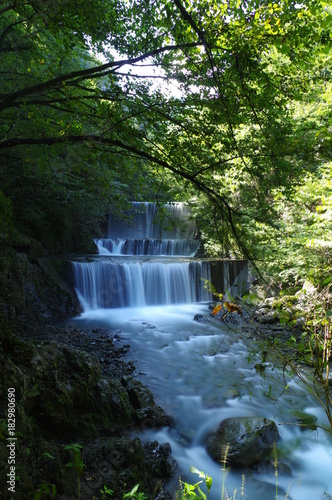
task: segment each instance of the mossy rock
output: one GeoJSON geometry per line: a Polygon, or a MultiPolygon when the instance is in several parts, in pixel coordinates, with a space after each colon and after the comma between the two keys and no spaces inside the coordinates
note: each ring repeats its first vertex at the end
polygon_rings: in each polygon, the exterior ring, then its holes
{"type": "Polygon", "coordinates": [[[59,348],[55,343],[51,343],[37,347],[12,335],[7,338],[6,349],[7,355],[0,369],[0,375],[6,387],[15,387],[17,391],[18,407],[20,428],[18,430],[24,433],[33,432],[49,438],[56,438],[67,435],[76,436],[97,435],[100,428],[105,435],[114,433],[116,428],[127,426],[136,422],[136,410],[130,400],[127,390],[119,380],[102,379],[99,361],[94,357],[82,351],[59,348]]]}
{"type": "Polygon", "coordinates": [[[163,409],[155,404],[152,392],[139,381],[134,379],[131,377],[123,377],[122,382],[127,391],[131,405],[135,410],[135,417],[139,426],[144,429],[158,427],[170,424],[170,417],[165,413],[163,409]]]}
{"type": "Polygon", "coordinates": [[[270,457],[274,447],[279,438],[279,434],[276,424],[271,420],[259,417],[236,417],[223,420],[220,425],[217,431],[208,438],[207,443],[207,452],[216,462],[222,462],[225,458],[227,463],[235,467],[249,467],[262,462],[270,457]]]}
{"type": "Polygon", "coordinates": [[[139,438],[129,439],[120,438],[108,439],[102,439],[86,443],[83,449],[84,457],[88,470],[92,472],[93,480],[82,485],[82,498],[99,498],[100,490],[106,485],[114,490],[112,498],[123,498],[123,491],[129,491],[139,482],[139,492],[144,492],[150,499],[170,499],[171,497],[162,495],[163,483],[174,475],[176,463],[170,459],[171,448],[168,443],[160,444],[155,441],[143,445],[139,438]]]}
{"type": "Polygon", "coordinates": [[[292,295],[285,295],[279,299],[273,301],[272,304],[272,308],[275,309],[292,308],[295,302],[296,303],[298,298],[292,295]]]}

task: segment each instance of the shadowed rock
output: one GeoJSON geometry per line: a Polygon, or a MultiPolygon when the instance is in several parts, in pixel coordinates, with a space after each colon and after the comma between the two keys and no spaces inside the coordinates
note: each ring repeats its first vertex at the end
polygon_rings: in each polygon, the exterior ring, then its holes
{"type": "Polygon", "coordinates": [[[249,466],[262,462],[270,456],[274,446],[279,438],[279,434],[276,424],[271,420],[259,417],[238,417],[226,419],[222,421],[217,431],[207,439],[207,452],[215,461],[219,462],[223,461],[226,453],[226,460],[228,465],[240,467],[249,466]]]}

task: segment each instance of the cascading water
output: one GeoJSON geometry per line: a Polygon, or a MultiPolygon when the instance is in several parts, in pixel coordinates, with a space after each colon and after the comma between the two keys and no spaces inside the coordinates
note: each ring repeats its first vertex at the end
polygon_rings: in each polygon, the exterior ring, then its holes
{"type": "Polygon", "coordinates": [[[209,263],[191,259],[199,247],[199,241],[194,239],[195,225],[189,218],[188,212],[182,203],[175,203],[164,206],[161,217],[155,204],[134,202],[130,213],[131,219],[129,224],[119,223],[110,216],[107,238],[95,240],[99,250],[100,258],[86,262],[73,262],[74,286],[85,310],[89,309],[148,306],[198,302],[210,300],[211,295],[204,286],[204,282],[211,279],[209,263]],[[141,238],[131,238],[132,234],[141,238]],[[184,257],[177,260],[173,257],[184,257]]]}
{"type": "Polygon", "coordinates": [[[201,279],[210,279],[209,264],[202,262],[193,262],[151,261],[145,262],[135,260],[125,261],[106,260],[91,262],[73,262],[76,290],[83,301],[85,308],[97,309],[101,308],[134,307],[153,305],[166,305],[171,304],[197,302],[209,299],[209,293],[203,288],[197,285],[201,279]]]}
{"type": "MultiPolygon", "coordinates": [[[[121,338],[132,345],[130,354],[135,356],[135,364],[142,380],[154,393],[156,401],[172,416],[174,423],[171,428],[149,429],[142,432],[141,439],[170,442],[173,455],[179,464],[178,475],[195,484],[198,478],[189,474],[190,465],[212,475],[213,483],[209,500],[221,500],[223,487],[230,498],[234,497],[249,500],[269,500],[285,498],[289,500],[315,500],[331,498],[332,441],[325,431],[313,431],[293,426],[295,409],[316,416],[320,424],[327,425],[326,418],[313,397],[301,386],[290,372],[279,370],[272,361],[264,364],[264,371],[256,368],[262,364],[261,350],[267,348],[238,327],[232,328],[209,316],[206,302],[212,298],[204,288],[204,280],[214,276],[218,290],[225,292],[233,285],[240,287],[243,264],[230,261],[217,262],[201,261],[183,256],[156,257],[138,249],[142,245],[132,241],[151,241],[155,249],[166,239],[183,241],[192,240],[195,227],[182,228],[180,234],[173,226],[163,233],[163,226],[155,221],[157,214],[153,204],[133,205],[137,215],[129,226],[110,220],[108,235],[100,246],[100,256],[73,263],[76,288],[85,312],[76,320],[79,324],[112,327],[122,330],[121,338]],[[253,470],[229,470],[226,477],[221,474],[221,465],[213,462],[206,452],[205,443],[209,432],[213,431],[223,419],[238,416],[260,416],[274,420],[278,426],[281,439],[277,446],[278,461],[285,464],[276,477],[274,467],[264,467],[253,470]],[[207,320],[204,324],[192,320],[195,314],[202,314],[207,320]],[[106,242],[117,238],[116,248],[106,242]],[[120,239],[123,243],[127,250],[120,249],[120,239]],[[136,249],[139,255],[130,256],[136,249]]],[[[183,214],[184,206],[177,205],[175,209],[183,214]]]]}
{"type": "Polygon", "coordinates": [[[190,219],[190,212],[184,204],[179,202],[166,204],[159,209],[155,203],[145,202],[132,202],[132,208],[128,213],[128,222],[119,221],[112,216],[109,217],[108,232],[109,237],[128,238],[169,239],[192,239],[196,228],[195,222],[190,219]]]}
{"type": "Polygon", "coordinates": [[[161,256],[165,255],[174,256],[188,256],[193,257],[199,248],[199,241],[195,240],[167,239],[130,239],[108,238],[106,239],[96,239],[95,242],[96,243],[100,254],[109,255],[144,255],[161,256]]]}
{"type": "Polygon", "coordinates": [[[185,206],[181,203],[174,203],[163,206],[162,211],[159,211],[154,203],[144,203],[134,202],[132,210],[127,214],[131,218],[129,223],[118,222],[114,217],[109,217],[108,234],[106,239],[96,239],[95,241],[101,254],[123,255],[184,256],[188,256],[193,257],[199,248],[199,241],[194,239],[195,225],[194,221],[189,219],[190,215],[185,206]]]}

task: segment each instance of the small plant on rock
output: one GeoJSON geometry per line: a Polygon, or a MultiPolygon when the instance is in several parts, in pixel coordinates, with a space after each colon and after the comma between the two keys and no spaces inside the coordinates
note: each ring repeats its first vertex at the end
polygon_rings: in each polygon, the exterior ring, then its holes
{"type": "Polygon", "coordinates": [[[102,500],[103,500],[108,496],[106,495],[112,496],[114,492],[114,491],[110,489],[105,485],[104,484],[104,488],[100,490],[100,492],[102,495],[102,500]]]}
{"type": "Polygon", "coordinates": [[[180,500],[187,499],[192,500],[201,499],[206,500],[211,488],[212,484],[212,476],[208,475],[194,467],[190,467],[190,471],[196,474],[203,479],[194,484],[190,484],[185,482],[180,479],[180,492],[178,492],[179,496],[176,497],[180,500]],[[201,490],[200,485],[203,483],[205,483],[208,492],[207,495],[201,490]]]}
{"type": "Polygon", "coordinates": [[[123,499],[146,500],[149,498],[143,493],[141,492],[138,492],[139,484],[136,484],[132,489],[130,492],[126,493],[123,495],[123,499]]]}
{"type": "Polygon", "coordinates": [[[81,456],[82,445],[81,445],[77,443],[72,443],[74,444],[66,445],[64,449],[72,452],[73,456],[73,461],[66,464],[66,467],[73,467],[75,468],[77,472],[78,494],[79,499],[81,499],[81,482],[80,482],[83,470],[86,466],[83,461],[82,454],[81,456]]]}

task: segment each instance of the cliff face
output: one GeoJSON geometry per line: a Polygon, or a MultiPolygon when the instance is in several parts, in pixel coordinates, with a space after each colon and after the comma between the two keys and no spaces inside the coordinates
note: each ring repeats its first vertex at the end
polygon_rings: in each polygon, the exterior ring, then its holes
{"type": "Polygon", "coordinates": [[[2,247],[0,259],[0,412],[2,441],[0,445],[0,462],[8,465],[0,472],[1,493],[4,498],[10,498],[7,482],[9,450],[6,444],[9,436],[8,417],[8,389],[14,389],[15,399],[15,471],[15,494],[22,499],[46,492],[51,499],[56,491],[56,498],[76,498],[80,486],[83,498],[100,498],[100,490],[106,486],[114,490],[115,498],[120,498],[124,490],[139,482],[149,498],[154,498],[155,492],[165,499],[162,483],[173,473],[173,465],[168,461],[170,450],[155,443],[143,446],[138,439],[127,438],[128,431],[153,426],[167,425],[169,421],[163,410],[155,405],[152,393],[131,376],[135,370],[132,362],[122,359],[130,347],[121,342],[121,332],[77,329],[68,319],[78,313],[63,281],[64,263],[58,260],[33,260],[9,247],[2,247]],[[75,462],[75,450],[79,452],[84,465],[79,487],[75,466],[70,467],[66,464],[75,462]],[[64,327],[56,326],[51,320],[62,317],[64,327]],[[80,443],[81,448],[67,445],[80,443]]]}
{"type": "Polygon", "coordinates": [[[38,260],[34,258],[29,258],[25,253],[16,251],[12,246],[0,245],[0,314],[5,320],[22,322],[39,320],[39,322],[61,317],[69,317],[75,315],[77,312],[73,304],[72,299],[67,290],[59,285],[60,279],[56,274],[56,267],[48,265],[48,272],[45,271],[46,267],[42,264],[45,259],[38,260]]]}

